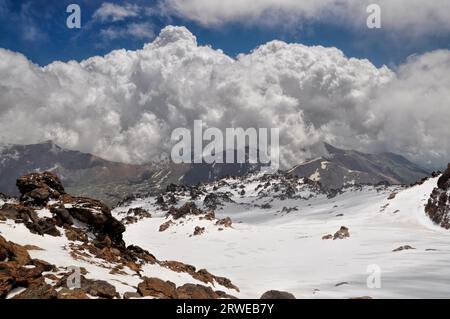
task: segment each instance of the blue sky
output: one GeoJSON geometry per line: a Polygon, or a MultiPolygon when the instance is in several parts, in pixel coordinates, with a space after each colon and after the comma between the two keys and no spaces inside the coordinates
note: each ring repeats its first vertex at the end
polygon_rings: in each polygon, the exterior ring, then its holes
{"type": "Polygon", "coordinates": [[[346,23],[314,19],[299,19],[287,25],[274,24],[268,25],[258,22],[246,23],[245,18],[227,21],[218,25],[205,24],[189,17],[162,10],[159,1],[114,1],[92,0],[77,1],[71,0],[35,0],[31,1],[13,0],[0,0],[0,47],[23,53],[36,64],[45,65],[56,60],[65,61],[74,59],[79,61],[95,55],[102,55],[114,49],[124,48],[133,50],[141,48],[145,42],[150,42],[159,33],[160,29],[169,24],[186,26],[196,35],[200,44],[208,44],[217,49],[221,49],[230,56],[248,52],[259,45],[275,39],[312,45],[332,46],[341,49],[348,57],[366,58],[378,66],[385,64],[393,68],[406,60],[408,56],[442,48],[450,48],[450,33],[431,31],[419,37],[412,37],[406,32],[394,32],[389,28],[376,29],[356,28],[346,23]],[[125,7],[134,8],[134,14],[119,21],[111,19],[100,19],[94,14],[106,2],[125,7]],[[81,8],[82,29],[67,29],[66,24],[66,6],[71,3],[78,3],[81,8]],[[137,36],[125,32],[129,25],[144,27],[144,31],[137,36]],[[146,12],[151,7],[151,13],[146,12]]]}
{"type": "Polygon", "coordinates": [[[324,141],[341,148],[372,152],[388,151],[404,155],[413,161],[428,167],[440,167],[449,161],[450,145],[442,142],[442,137],[450,135],[448,121],[450,112],[450,0],[376,0],[380,9],[381,29],[369,29],[367,23],[367,9],[374,0],[129,0],[122,2],[111,0],[0,0],[0,143],[28,144],[50,139],[62,147],[95,154],[110,160],[137,163],[151,162],[170,152],[170,136],[174,129],[188,126],[196,119],[202,119],[211,127],[272,127],[280,129],[280,144],[284,166],[289,167],[316,155],[308,152],[324,141]],[[192,33],[201,45],[210,45],[233,57],[275,39],[287,42],[338,48],[346,54],[345,58],[338,50],[279,43],[264,46],[234,62],[213,50],[197,46],[192,33]],[[89,63],[59,63],[45,69],[35,67],[15,52],[19,52],[41,67],[55,61],[81,60],[122,48],[127,48],[105,58],[92,59],[89,63]],[[81,29],[69,29],[66,24],[68,5],[73,2],[81,6],[81,29]],[[157,44],[149,47],[140,55],[133,51],[154,40],[166,25],[184,26],[165,28],[157,44]]]}

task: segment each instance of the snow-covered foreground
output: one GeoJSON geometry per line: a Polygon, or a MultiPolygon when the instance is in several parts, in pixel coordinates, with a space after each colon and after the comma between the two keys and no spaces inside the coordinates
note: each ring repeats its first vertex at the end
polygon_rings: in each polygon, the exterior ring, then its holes
{"type": "MultiPolygon", "coordinates": [[[[122,295],[126,292],[135,291],[137,286],[143,280],[138,276],[130,268],[125,268],[122,274],[111,274],[110,271],[114,265],[106,262],[93,256],[89,256],[86,261],[80,260],[76,260],[72,257],[68,248],[70,244],[66,237],[39,236],[35,234],[31,234],[27,228],[21,224],[14,224],[14,222],[8,222],[4,223],[0,223],[0,234],[13,242],[23,245],[35,245],[41,249],[37,250],[29,250],[30,257],[47,261],[58,266],[60,273],[66,272],[63,267],[81,267],[87,270],[86,278],[106,281],[114,286],[119,294],[122,295]]],[[[155,264],[153,265],[149,264],[142,267],[141,276],[156,277],[164,280],[168,280],[179,286],[188,283],[201,284],[230,293],[236,294],[236,291],[228,289],[216,283],[216,285],[206,284],[193,278],[189,274],[175,272],[155,264]]],[[[7,296],[11,299],[15,294],[24,290],[24,288],[19,288],[7,296]]],[[[47,280],[47,284],[52,282],[47,280]]]]}
{"type": "MultiPolygon", "coordinates": [[[[434,177],[423,184],[406,189],[365,187],[361,189],[352,188],[329,200],[325,195],[315,195],[308,199],[270,199],[271,208],[263,209],[254,205],[255,201],[261,200],[254,191],[256,184],[249,183],[245,185],[246,196],[237,196],[237,190],[228,189],[234,194],[235,203],[228,203],[216,210],[216,217],[221,218],[230,216],[234,225],[221,231],[209,221],[192,217],[160,233],[159,228],[166,220],[164,211],[159,212],[154,204],[155,198],[136,200],[125,207],[118,207],[114,212],[118,217],[130,207],[142,207],[148,209],[154,216],[128,226],[124,237],[127,242],[136,244],[152,252],[161,259],[178,260],[205,268],[216,274],[230,278],[241,290],[237,297],[259,298],[265,291],[273,289],[288,291],[300,298],[342,298],[368,296],[375,298],[446,298],[450,289],[450,232],[433,225],[424,212],[424,205],[437,181],[434,177]],[[381,271],[381,288],[368,288],[367,281],[371,265],[377,265],[381,271]],[[349,228],[350,238],[339,240],[322,240],[323,235],[335,233],[342,225],[349,228]],[[206,227],[206,232],[199,236],[190,236],[196,226],[206,227]],[[408,245],[416,249],[393,252],[397,247],[408,245]],[[394,190],[398,192],[394,199],[387,199],[394,190]],[[281,212],[283,207],[296,209],[281,212]]],[[[196,204],[202,208],[202,199],[196,204]]]]}

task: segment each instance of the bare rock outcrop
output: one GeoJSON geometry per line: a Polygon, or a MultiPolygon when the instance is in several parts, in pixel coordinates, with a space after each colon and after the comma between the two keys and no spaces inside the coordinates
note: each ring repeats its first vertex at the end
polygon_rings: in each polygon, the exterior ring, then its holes
{"type": "Polygon", "coordinates": [[[344,239],[350,237],[349,229],[346,227],[345,226],[341,226],[341,228],[334,234],[333,239],[333,240],[340,239],[344,239]]]}
{"type": "Polygon", "coordinates": [[[425,212],[434,223],[446,229],[450,229],[450,163],[447,169],[441,176],[438,180],[437,185],[438,187],[433,189],[431,194],[425,207],[425,212]]]}
{"type": "Polygon", "coordinates": [[[288,292],[273,290],[271,290],[266,292],[259,298],[262,299],[270,299],[274,300],[279,299],[296,299],[294,295],[288,292]]]}
{"type": "MultiPolygon", "coordinates": [[[[144,278],[135,292],[128,293],[127,298],[136,298],[146,296],[157,298],[235,298],[225,293],[208,287],[218,285],[239,291],[228,278],[216,276],[203,269],[198,270],[193,266],[177,262],[162,262],[146,250],[134,245],[126,246],[122,236],[126,227],[111,214],[109,207],[97,200],[85,197],[76,197],[66,193],[60,180],[52,172],[26,174],[16,181],[21,195],[19,199],[9,199],[3,202],[0,208],[0,219],[10,225],[23,224],[31,233],[44,236],[67,237],[67,243],[64,247],[75,262],[80,261],[89,263],[96,267],[107,268],[110,275],[137,276],[142,277],[146,264],[152,264],[177,272],[184,272],[204,285],[188,284],[177,287],[173,283],[164,281],[158,278],[144,278]]],[[[80,278],[80,286],[73,289],[68,288],[68,280],[74,274],[65,267],[59,267],[44,260],[30,258],[28,248],[9,241],[0,235],[0,299],[10,297],[17,287],[23,289],[13,297],[19,299],[59,299],[120,298],[112,281],[101,280],[87,277],[88,271],[82,270],[80,278]]],[[[214,212],[206,212],[198,208],[191,202],[180,208],[170,208],[168,215],[172,218],[167,222],[171,223],[176,219],[183,219],[191,215],[214,221],[214,212]]],[[[151,214],[140,208],[130,210],[130,214],[137,218],[150,218],[151,214]]],[[[184,191],[178,188],[174,191],[184,191]]]]}

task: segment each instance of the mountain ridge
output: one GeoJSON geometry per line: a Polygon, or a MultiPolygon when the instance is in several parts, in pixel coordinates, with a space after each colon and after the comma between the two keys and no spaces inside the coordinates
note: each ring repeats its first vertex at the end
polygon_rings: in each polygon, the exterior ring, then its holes
{"type": "MultiPolygon", "coordinates": [[[[11,195],[18,195],[17,190],[14,186],[16,177],[33,172],[51,171],[60,176],[69,191],[77,196],[91,196],[99,199],[112,206],[131,195],[158,192],[171,184],[195,185],[204,182],[210,182],[226,176],[241,176],[259,170],[264,165],[245,163],[241,164],[213,163],[190,164],[156,163],[137,165],[109,161],[88,153],[64,149],[51,141],[27,145],[17,145],[9,144],[0,146],[0,192],[11,195]]],[[[331,145],[323,143],[329,155],[298,164],[286,172],[299,177],[306,177],[320,183],[325,187],[331,189],[337,189],[349,184],[376,184],[380,183],[395,184],[411,184],[428,175],[428,172],[400,155],[392,153],[368,154],[350,150],[342,150],[331,145]]]]}
{"type": "Polygon", "coordinates": [[[323,156],[297,165],[288,171],[288,173],[299,177],[307,177],[315,181],[320,182],[325,187],[332,189],[337,189],[349,184],[371,184],[386,183],[391,185],[402,184],[412,184],[430,174],[427,170],[413,163],[401,155],[388,152],[372,154],[351,150],[345,150],[337,148],[329,144],[323,143],[327,154],[323,156]]]}

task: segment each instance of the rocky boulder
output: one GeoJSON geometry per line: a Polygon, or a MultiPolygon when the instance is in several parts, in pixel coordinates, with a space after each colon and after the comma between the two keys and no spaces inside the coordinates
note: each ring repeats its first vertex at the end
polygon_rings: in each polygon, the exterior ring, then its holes
{"type": "Polygon", "coordinates": [[[344,239],[350,237],[349,229],[346,227],[345,226],[341,226],[341,228],[334,234],[333,239],[333,240],[340,239],[344,239]]]}
{"type": "Polygon", "coordinates": [[[81,285],[80,289],[86,293],[92,296],[101,298],[112,299],[119,296],[114,286],[106,281],[100,280],[95,280],[87,279],[83,276],[81,276],[81,285]]]}
{"type": "Polygon", "coordinates": [[[17,186],[21,195],[21,201],[25,202],[29,202],[40,205],[47,203],[51,199],[58,199],[61,195],[65,194],[65,190],[61,182],[58,177],[54,174],[50,172],[44,172],[42,173],[33,173],[25,175],[19,178],[16,183],[17,186]]]}
{"type": "Polygon", "coordinates": [[[73,289],[63,288],[57,292],[57,299],[66,299],[71,300],[76,299],[74,300],[83,299],[90,299],[85,292],[81,289],[73,289]]]}
{"type": "Polygon", "coordinates": [[[178,287],[176,291],[177,293],[177,298],[180,299],[217,299],[221,297],[211,288],[206,286],[193,284],[185,284],[182,286],[178,287]]]}
{"type": "Polygon", "coordinates": [[[176,289],[176,285],[169,281],[164,281],[158,278],[149,278],[145,277],[143,281],[138,286],[138,292],[143,296],[149,296],[162,299],[177,299],[176,289]]]}
{"type": "Polygon", "coordinates": [[[193,235],[196,236],[202,235],[205,231],[205,227],[196,226],[194,230],[194,231],[193,235]]]}
{"type": "Polygon", "coordinates": [[[232,227],[232,221],[230,217],[225,217],[227,218],[219,219],[216,223],[216,225],[229,228],[232,227]]]}
{"type": "Polygon", "coordinates": [[[425,207],[425,212],[434,223],[446,229],[450,229],[450,163],[447,169],[438,180],[437,185],[438,187],[433,190],[431,194],[425,207]]]}
{"type": "Polygon", "coordinates": [[[450,162],[447,169],[438,180],[438,182],[437,184],[439,189],[446,191],[447,190],[450,188],[450,162]]]}
{"type": "Polygon", "coordinates": [[[266,292],[259,298],[262,299],[270,299],[274,300],[279,299],[296,299],[294,295],[288,292],[273,290],[271,290],[266,292]]]}
{"type": "Polygon", "coordinates": [[[6,298],[9,293],[14,289],[19,287],[28,288],[21,294],[28,299],[35,297],[38,298],[45,298],[46,294],[44,291],[46,287],[42,287],[42,272],[52,269],[51,265],[38,260],[31,260],[31,259],[25,247],[6,240],[4,237],[0,236],[0,298],[6,298]]]}
{"type": "Polygon", "coordinates": [[[189,215],[201,215],[206,213],[201,210],[202,209],[197,208],[197,207],[194,202],[189,202],[179,208],[171,207],[168,212],[167,215],[172,217],[175,220],[185,217],[189,215]]]}
{"type": "Polygon", "coordinates": [[[26,300],[35,299],[55,299],[59,296],[58,295],[57,291],[50,285],[45,282],[43,278],[40,278],[37,282],[32,284],[22,292],[19,294],[13,297],[13,299],[28,299],[26,300]]]}
{"type": "Polygon", "coordinates": [[[66,198],[65,208],[72,217],[90,226],[93,230],[99,234],[109,236],[113,243],[121,245],[123,244],[122,233],[125,232],[125,227],[123,224],[113,217],[109,208],[98,200],[82,197],[71,197],[68,201],[66,198]]]}
{"type": "Polygon", "coordinates": [[[20,265],[26,265],[31,259],[26,249],[22,246],[16,244],[12,242],[6,240],[4,237],[0,236],[0,262],[14,262],[20,265]]]}
{"type": "Polygon", "coordinates": [[[229,195],[226,193],[220,192],[216,192],[214,193],[209,193],[209,194],[205,196],[203,203],[204,206],[208,208],[213,210],[217,209],[217,207],[221,206],[225,203],[229,203],[233,202],[229,195]]]}

